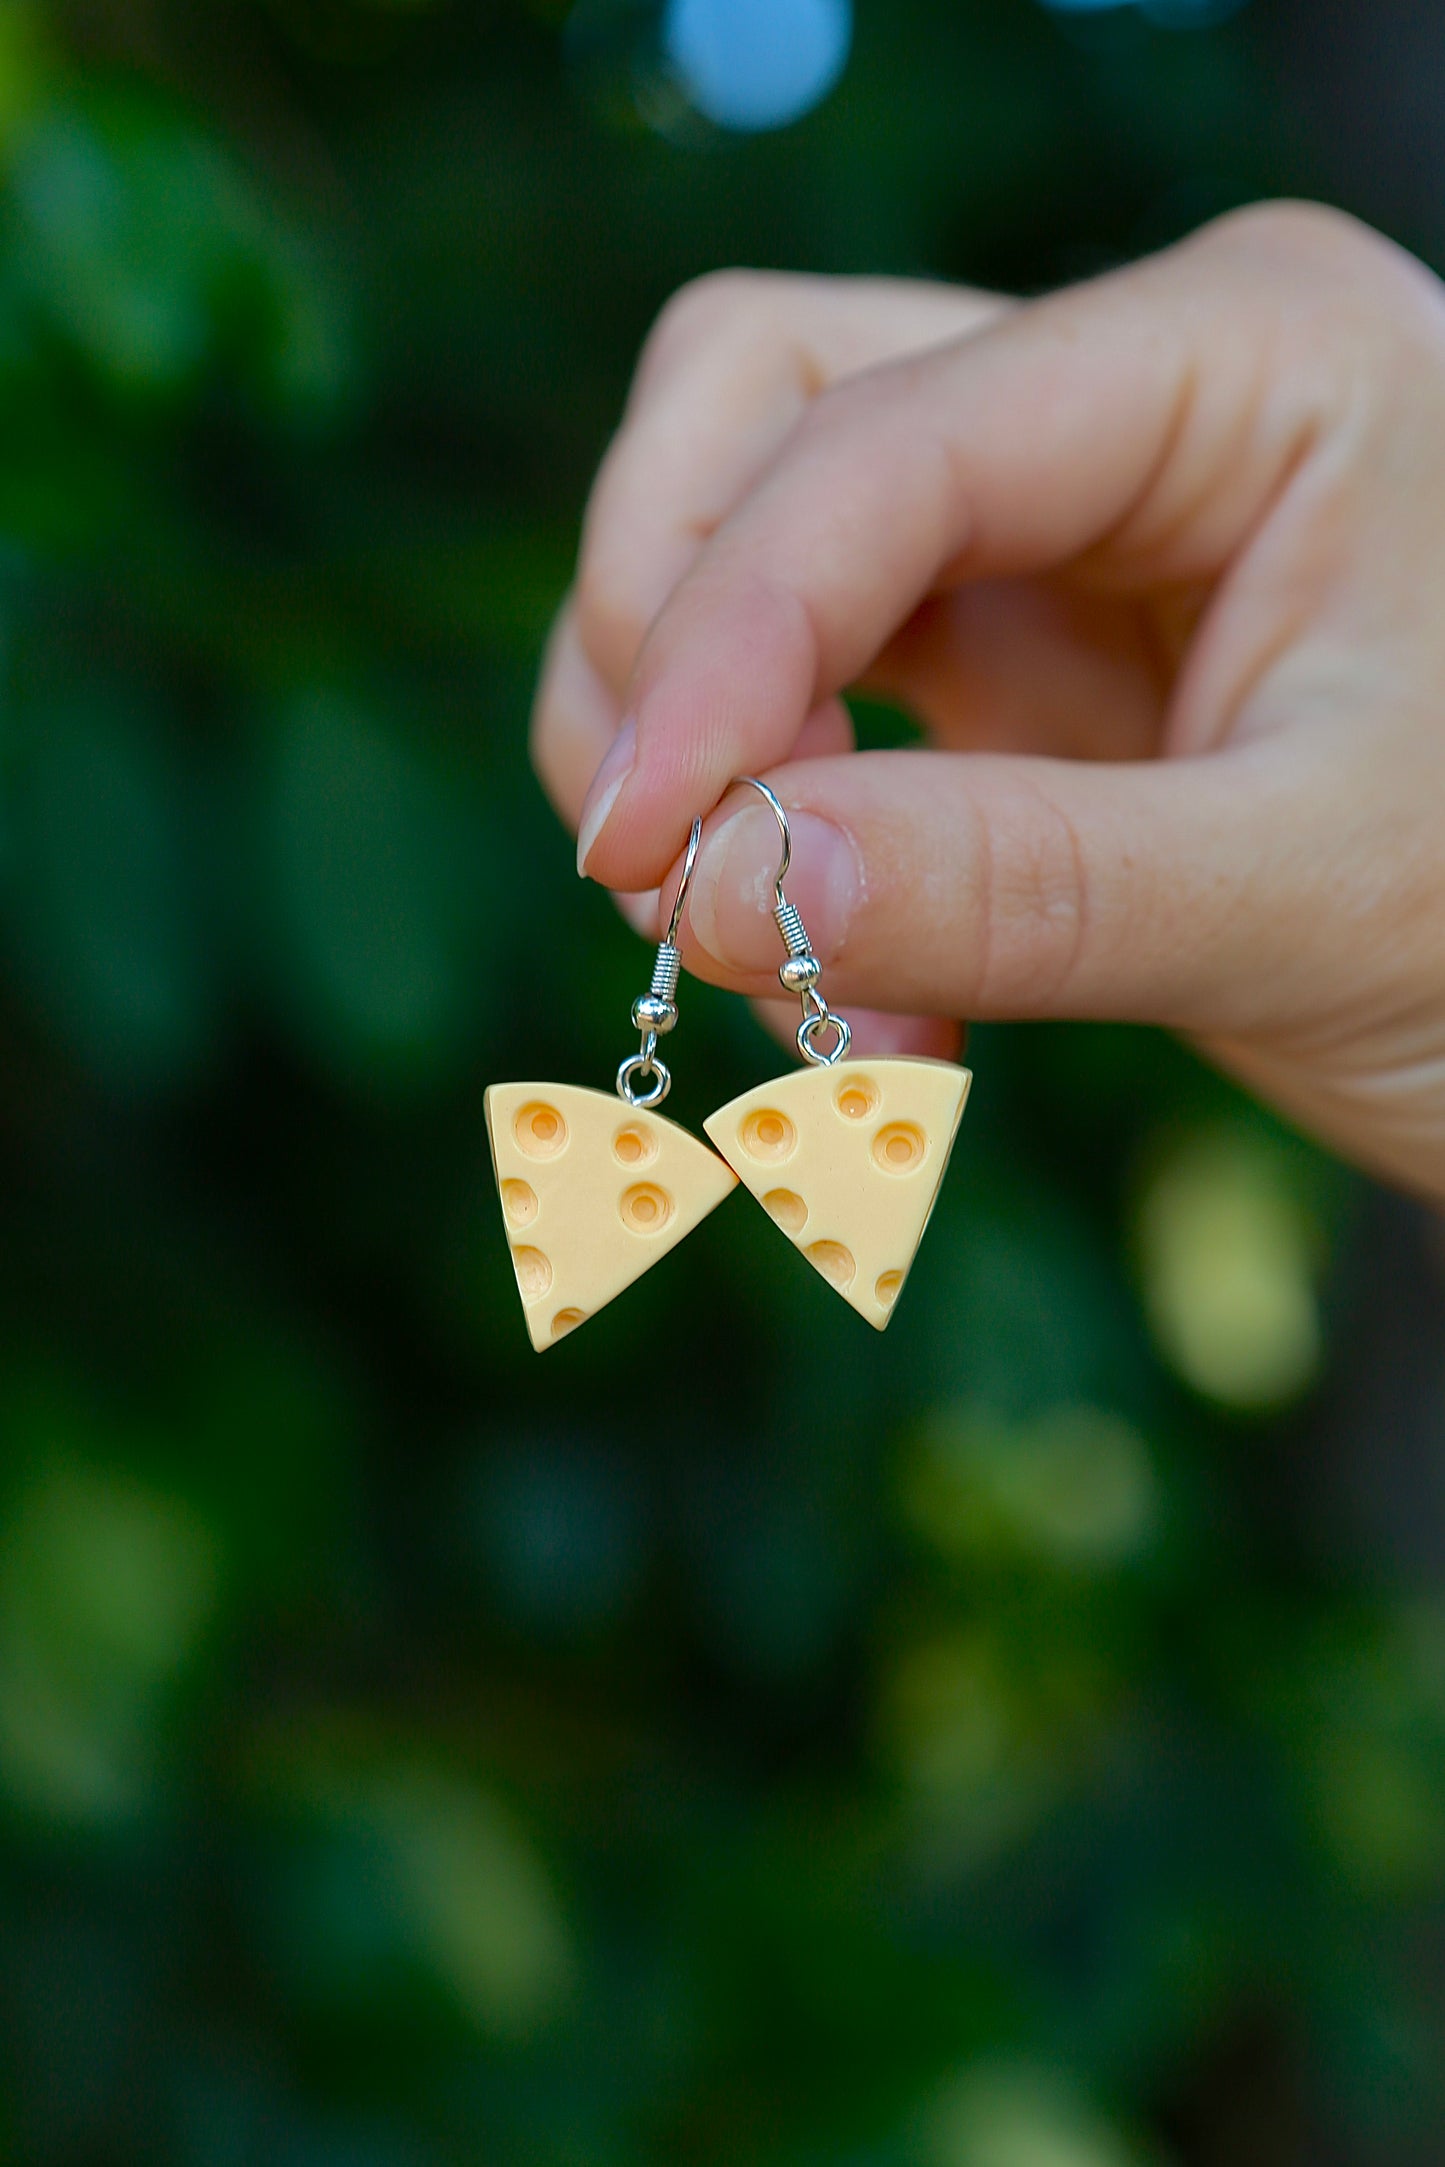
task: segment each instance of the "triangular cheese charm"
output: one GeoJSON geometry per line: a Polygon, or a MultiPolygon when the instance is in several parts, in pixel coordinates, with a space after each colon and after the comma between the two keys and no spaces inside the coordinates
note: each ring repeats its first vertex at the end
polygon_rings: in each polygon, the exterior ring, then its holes
{"type": "Polygon", "coordinates": [[[880,1331],[886,1326],[936,1200],[971,1083],[971,1072],[946,1062],[888,1057],[806,1069],[749,1091],[707,1117],[705,1130],[740,1178],[809,1261],[854,1308],[880,1331]]]}
{"type": "Polygon", "coordinates": [[[718,1156],[677,1125],[601,1091],[551,1083],[511,1083],[493,1086],[485,1094],[485,1108],[494,1166],[518,1285],[533,1346],[542,1352],[615,1297],[685,1237],[735,1186],[735,1176],[718,1156]]]}

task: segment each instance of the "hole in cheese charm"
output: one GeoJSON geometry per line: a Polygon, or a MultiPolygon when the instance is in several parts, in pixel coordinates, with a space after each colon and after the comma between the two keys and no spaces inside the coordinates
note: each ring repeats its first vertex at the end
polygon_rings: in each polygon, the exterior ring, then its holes
{"type": "Polygon", "coordinates": [[[971,1072],[950,1063],[921,1059],[885,1058],[809,1068],[749,1091],[707,1117],[704,1128],[724,1158],[785,1234],[836,1291],[878,1330],[886,1327],[936,1201],[971,1084],[971,1072]]]}

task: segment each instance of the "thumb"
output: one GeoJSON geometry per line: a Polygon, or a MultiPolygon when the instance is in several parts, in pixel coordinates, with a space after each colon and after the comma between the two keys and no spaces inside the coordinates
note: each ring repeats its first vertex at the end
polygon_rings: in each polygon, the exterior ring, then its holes
{"type": "MultiPolygon", "coordinates": [[[[1330,957],[1311,958],[1340,861],[1331,852],[1329,806],[1339,800],[1338,747],[1325,754],[1271,738],[1173,762],[1096,764],[909,750],[789,765],[768,778],[789,812],[794,845],[786,892],[803,914],[832,1005],[977,1018],[1066,1017],[1153,1021],[1205,1036],[1243,1032],[1314,1006],[1327,987],[1330,957]]],[[[739,791],[728,796],[705,831],[688,902],[690,968],[753,995],[774,987],[781,950],[771,912],[778,829],[766,807],[739,791]]]]}

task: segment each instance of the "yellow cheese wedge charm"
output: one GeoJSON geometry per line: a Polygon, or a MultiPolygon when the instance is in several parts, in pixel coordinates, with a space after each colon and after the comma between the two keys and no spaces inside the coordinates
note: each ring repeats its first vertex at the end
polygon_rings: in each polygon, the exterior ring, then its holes
{"type": "Polygon", "coordinates": [[[680,1242],[737,1185],[733,1172],[715,1153],[674,1123],[606,1092],[550,1083],[513,1083],[491,1086],[484,1099],[492,1154],[513,1264],[532,1346],[542,1352],[604,1306],[680,1242]]]}
{"type": "Polygon", "coordinates": [[[787,814],[773,790],[755,777],[735,778],[761,795],[774,813],[782,840],[771,911],[788,952],[778,975],[784,989],[799,994],[803,1015],[795,1039],[806,1069],[744,1093],[711,1115],[703,1125],[722,1155],[795,1246],[846,1301],[880,1331],[887,1325],[936,1201],[971,1085],[971,1072],[949,1062],[895,1057],[850,1062],[851,1031],[846,1021],[831,1011],[820,990],[821,971],[799,912],[783,893],[793,845],[787,814]]]}
{"type": "Polygon", "coordinates": [[[484,1097],[489,1140],[511,1257],[532,1346],[540,1352],[557,1343],[666,1255],[737,1185],[733,1172],[707,1146],[654,1112],[671,1088],[671,1073],[658,1052],[659,1039],[677,1023],[676,991],[681,967],[676,935],[699,844],[702,821],[694,823],[667,934],[659,946],[649,989],[631,1007],[641,1049],[619,1066],[614,1095],[573,1085],[509,1082],[491,1086],[484,1097]]]}
{"type": "Polygon", "coordinates": [[[889,1058],[810,1067],[746,1092],[708,1117],[703,1126],[723,1157],[794,1245],[846,1301],[880,1331],[886,1327],[937,1198],[971,1084],[971,1072],[949,1063],[922,1059],[889,1058]]]}

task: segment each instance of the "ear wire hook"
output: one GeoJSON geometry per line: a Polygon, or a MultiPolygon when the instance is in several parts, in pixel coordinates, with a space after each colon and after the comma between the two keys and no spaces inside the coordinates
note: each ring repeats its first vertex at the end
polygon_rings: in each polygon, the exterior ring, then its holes
{"type": "Polygon", "coordinates": [[[671,1091],[671,1072],[657,1056],[658,1039],[673,1029],[679,1016],[675,997],[682,963],[676,940],[700,845],[702,819],[694,818],[684,859],[683,870],[665,936],[658,948],[648,991],[634,1001],[630,1016],[641,1037],[640,1051],[623,1062],[617,1071],[616,1090],[629,1106],[644,1110],[659,1106],[671,1091]],[[651,1077],[650,1085],[639,1089],[643,1077],[651,1077]]]}
{"type": "Polygon", "coordinates": [[[744,785],[757,791],[769,805],[779,826],[782,848],[780,861],[774,881],[776,903],[780,908],[784,903],[783,883],[791,864],[792,848],[791,829],[785,809],[771,788],[757,777],[739,776],[734,779],[735,785],[744,785]]]}
{"type": "Polygon", "coordinates": [[[851,1028],[843,1018],[833,1013],[819,990],[822,966],[813,952],[800,912],[785,896],[783,883],[791,864],[792,834],[786,811],[772,789],[755,776],[737,776],[734,783],[752,788],[768,803],[778,823],[783,849],[774,882],[775,902],[773,914],[789,954],[777,975],[784,989],[798,994],[804,1015],[795,1039],[804,1062],[817,1066],[831,1066],[845,1058],[851,1043],[851,1028]],[[836,1043],[827,1053],[819,1050],[816,1041],[825,1030],[834,1032],[836,1043]]]}
{"type": "Polygon", "coordinates": [[[699,850],[703,822],[698,816],[693,822],[685,855],[682,873],[663,946],[675,946],[686,897],[690,887],[699,850]]]}

